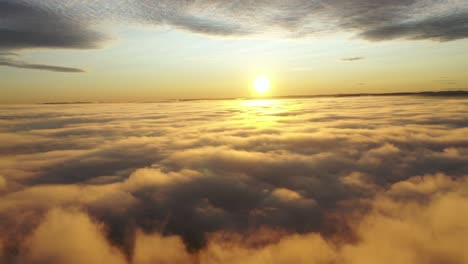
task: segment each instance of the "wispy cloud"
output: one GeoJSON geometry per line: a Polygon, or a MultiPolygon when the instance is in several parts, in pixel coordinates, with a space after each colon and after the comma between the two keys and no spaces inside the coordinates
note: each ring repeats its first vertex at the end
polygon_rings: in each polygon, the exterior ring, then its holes
{"type": "Polygon", "coordinates": [[[73,68],[58,66],[39,64],[33,64],[20,61],[16,60],[1,58],[0,56],[0,66],[5,66],[17,68],[28,69],[39,70],[56,72],[73,73],[81,73],[85,71],[77,68],[73,68]]]}
{"type": "Polygon", "coordinates": [[[6,52],[0,52],[0,57],[3,56],[7,57],[8,56],[18,56],[19,54],[12,52],[8,52],[4,51],[6,52]]]}
{"type": "Polygon", "coordinates": [[[20,56],[16,53],[10,52],[0,52],[0,66],[4,66],[18,68],[38,70],[58,72],[75,73],[80,73],[85,71],[81,69],[59,66],[40,64],[33,64],[21,61],[16,58],[16,57],[20,56]]]}
{"type": "Polygon", "coordinates": [[[363,60],[366,58],[362,57],[344,57],[346,58],[342,58],[339,60],[346,61],[354,61],[363,60]]]}
{"type": "Polygon", "coordinates": [[[433,81],[441,84],[452,85],[457,84],[457,80],[451,79],[446,77],[442,77],[439,79],[433,81]]]}

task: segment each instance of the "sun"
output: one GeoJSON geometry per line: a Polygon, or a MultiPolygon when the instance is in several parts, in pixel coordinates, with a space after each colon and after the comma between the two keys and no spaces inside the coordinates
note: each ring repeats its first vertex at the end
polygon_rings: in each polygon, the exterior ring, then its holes
{"type": "Polygon", "coordinates": [[[258,76],[255,80],[254,79],[253,86],[255,90],[258,94],[265,94],[270,88],[271,84],[269,80],[266,76],[258,76]]]}

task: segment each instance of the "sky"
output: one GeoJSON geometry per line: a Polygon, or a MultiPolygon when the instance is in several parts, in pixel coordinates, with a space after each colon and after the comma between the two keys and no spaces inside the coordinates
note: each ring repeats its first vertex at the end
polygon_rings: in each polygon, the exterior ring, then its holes
{"type": "Polygon", "coordinates": [[[129,264],[239,264],[356,264],[393,263],[412,264],[467,263],[468,223],[468,101],[467,97],[368,96],[364,97],[265,100],[221,100],[137,103],[45,105],[1,105],[0,113],[0,263],[23,264],[93,264],[106,263],[129,264]]]}
{"type": "Polygon", "coordinates": [[[179,0],[95,0],[89,1],[67,0],[0,0],[0,103],[23,103],[77,101],[122,102],[182,98],[221,98],[254,96],[252,82],[259,76],[268,76],[272,85],[268,96],[350,93],[372,93],[453,90],[462,90],[468,88],[468,41],[468,2],[464,0],[355,0],[351,1],[337,0],[328,1],[314,0],[271,1],[179,0]]]}
{"type": "Polygon", "coordinates": [[[468,73],[468,0],[21,0],[0,0],[0,264],[292,264],[442,264],[468,264],[468,73]],[[414,91],[461,91],[465,92],[409,94],[414,91]],[[352,96],[285,96],[366,93],[352,96]]]}

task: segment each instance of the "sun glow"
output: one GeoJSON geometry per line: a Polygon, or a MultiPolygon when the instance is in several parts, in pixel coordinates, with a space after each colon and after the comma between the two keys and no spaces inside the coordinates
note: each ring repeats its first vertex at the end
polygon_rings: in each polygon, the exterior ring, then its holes
{"type": "Polygon", "coordinates": [[[270,81],[269,80],[266,76],[258,76],[253,83],[253,86],[256,92],[257,93],[261,95],[267,93],[271,85],[270,81]]]}

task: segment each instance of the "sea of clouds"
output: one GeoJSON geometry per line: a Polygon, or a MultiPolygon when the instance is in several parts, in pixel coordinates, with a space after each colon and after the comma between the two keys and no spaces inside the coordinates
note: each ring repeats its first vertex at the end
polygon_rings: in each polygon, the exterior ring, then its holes
{"type": "Polygon", "coordinates": [[[325,264],[410,263],[415,264],[468,263],[468,100],[468,99],[401,97],[310,98],[306,99],[166,102],[125,104],[0,105],[0,263],[133,263],[321,263],[325,264]]]}

